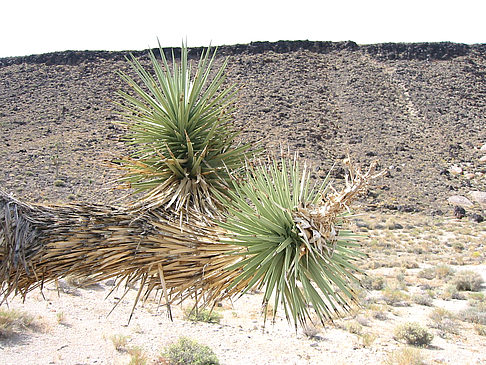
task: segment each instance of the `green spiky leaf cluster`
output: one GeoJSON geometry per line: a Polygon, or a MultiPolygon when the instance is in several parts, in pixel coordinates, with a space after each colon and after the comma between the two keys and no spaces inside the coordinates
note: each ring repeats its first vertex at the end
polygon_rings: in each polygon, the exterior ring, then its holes
{"type": "Polygon", "coordinates": [[[228,210],[227,221],[220,225],[230,233],[227,242],[244,248],[237,254],[242,255],[242,260],[228,269],[242,271],[232,284],[232,288],[244,293],[255,287],[264,290],[263,303],[266,315],[266,307],[272,303],[274,316],[279,305],[283,305],[287,319],[303,324],[311,317],[310,305],[320,320],[331,319],[349,310],[357,301],[357,295],[352,286],[359,283],[354,274],[359,271],[352,261],[361,255],[356,249],[355,238],[351,232],[341,229],[342,216],[320,217],[321,227],[332,228],[328,236],[322,231],[304,222],[298,212],[312,211],[321,207],[329,185],[327,178],[320,187],[310,185],[310,172],[307,166],[301,167],[296,159],[288,160],[282,158],[267,164],[258,164],[248,170],[244,183],[238,186],[232,196],[232,204],[228,210]]]}
{"type": "Polygon", "coordinates": [[[225,86],[225,73],[226,61],[213,73],[213,67],[216,51],[211,52],[210,48],[203,51],[195,68],[188,60],[188,48],[183,44],[179,61],[172,52],[172,65],[167,60],[163,50],[159,44],[161,62],[151,50],[149,55],[153,70],[147,71],[138,59],[133,56],[128,60],[137,78],[133,78],[122,71],[121,76],[131,88],[132,92],[119,92],[123,99],[122,105],[129,130],[127,142],[136,148],[133,155],[123,160],[122,165],[127,171],[124,181],[137,190],[135,192],[146,191],[145,203],[151,206],[170,208],[178,212],[190,208],[212,217],[224,208],[223,200],[228,196],[227,190],[231,187],[231,173],[239,169],[248,153],[250,145],[236,145],[235,140],[236,134],[230,128],[235,99],[235,86],[225,86]]]}

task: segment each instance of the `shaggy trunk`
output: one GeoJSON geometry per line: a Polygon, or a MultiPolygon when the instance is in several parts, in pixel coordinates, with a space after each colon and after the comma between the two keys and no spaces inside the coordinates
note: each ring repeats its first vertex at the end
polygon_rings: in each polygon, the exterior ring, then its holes
{"type": "Polygon", "coordinates": [[[239,258],[226,254],[236,249],[230,245],[219,243],[219,234],[215,228],[199,226],[195,223],[189,226],[170,221],[162,212],[156,211],[141,213],[120,208],[81,204],[50,206],[24,204],[0,191],[0,293],[5,300],[10,294],[26,296],[29,291],[51,281],[68,276],[89,277],[95,282],[115,277],[130,283],[140,280],[140,290],[136,298],[146,297],[155,289],[160,289],[167,304],[195,295],[207,304],[225,296],[225,290],[233,273],[223,270],[239,258]]]}

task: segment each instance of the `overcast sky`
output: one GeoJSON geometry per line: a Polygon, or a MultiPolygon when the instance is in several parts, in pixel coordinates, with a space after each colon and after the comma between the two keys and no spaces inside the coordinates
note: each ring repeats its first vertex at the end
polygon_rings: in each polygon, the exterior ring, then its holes
{"type": "Polygon", "coordinates": [[[182,39],[187,39],[189,46],[199,46],[247,43],[254,41],[301,40],[337,41],[351,40],[361,44],[388,42],[430,42],[447,41],[463,43],[486,43],[486,0],[419,0],[335,0],[331,1],[323,0],[268,1],[262,0],[185,0],[117,0],[2,0],[0,7],[0,57],[25,55],[67,50],[139,50],[157,46],[157,36],[163,46],[180,46],[182,39]]]}

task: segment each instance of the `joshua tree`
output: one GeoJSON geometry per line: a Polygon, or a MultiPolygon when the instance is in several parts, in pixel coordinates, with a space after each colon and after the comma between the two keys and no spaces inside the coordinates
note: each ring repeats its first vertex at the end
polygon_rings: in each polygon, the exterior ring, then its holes
{"type": "Polygon", "coordinates": [[[273,315],[282,305],[288,319],[298,325],[311,318],[311,307],[321,321],[340,315],[357,302],[354,286],[360,282],[355,275],[359,271],[353,261],[361,255],[353,234],[344,227],[350,204],[375,176],[373,166],[364,174],[347,161],[348,173],[344,188],[335,191],[327,178],[319,187],[310,184],[310,169],[306,164],[300,165],[296,157],[252,160],[251,145],[237,145],[231,125],[235,86],[225,87],[224,71],[226,62],[213,75],[211,71],[215,56],[209,49],[203,52],[194,70],[189,63],[187,49],[183,44],[179,64],[173,54],[171,66],[160,47],[161,64],[150,51],[153,72],[146,71],[139,60],[132,57],[130,63],[141,82],[140,86],[130,75],[121,73],[133,92],[120,92],[128,131],[127,142],[135,147],[132,156],[120,160],[126,172],[124,181],[145,194],[140,201],[127,207],[110,207],[80,204],[49,206],[22,203],[0,190],[0,294],[4,299],[13,294],[25,295],[32,289],[67,275],[90,276],[95,281],[117,276],[124,283],[141,282],[136,301],[158,288],[168,306],[175,301],[195,297],[198,304],[209,305],[224,298],[243,294],[255,286],[264,290],[263,303],[265,308],[273,301],[273,315]]]}

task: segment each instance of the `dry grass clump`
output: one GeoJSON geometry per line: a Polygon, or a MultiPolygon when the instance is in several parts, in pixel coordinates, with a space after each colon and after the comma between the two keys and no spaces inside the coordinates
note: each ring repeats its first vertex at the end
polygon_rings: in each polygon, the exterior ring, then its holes
{"type": "Polygon", "coordinates": [[[398,341],[403,341],[410,345],[425,347],[429,345],[432,341],[434,336],[426,328],[422,327],[419,323],[415,322],[407,322],[403,324],[396,327],[394,333],[394,338],[398,341]]]}
{"type": "Polygon", "coordinates": [[[127,348],[127,352],[130,356],[130,360],[128,364],[129,365],[146,365],[148,361],[148,358],[143,349],[137,346],[133,347],[127,348]]]}
{"type": "Polygon", "coordinates": [[[359,335],[361,334],[363,330],[363,326],[355,320],[353,320],[345,322],[344,327],[347,331],[353,334],[359,335]]]}
{"type": "Polygon", "coordinates": [[[417,349],[409,347],[405,347],[394,351],[390,353],[385,362],[386,365],[425,365],[424,359],[420,351],[417,349]]]}
{"type": "Polygon", "coordinates": [[[3,310],[5,309],[0,309],[0,339],[4,338],[8,338],[13,336],[26,330],[35,330],[39,327],[35,322],[33,316],[29,314],[19,311],[11,309],[3,310]]]}
{"type": "Polygon", "coordinates": [[[122,335],[117,334],[110,337],[111,340],[115,348],[118,352],[127,352],[128,336],[122,335]]]}

